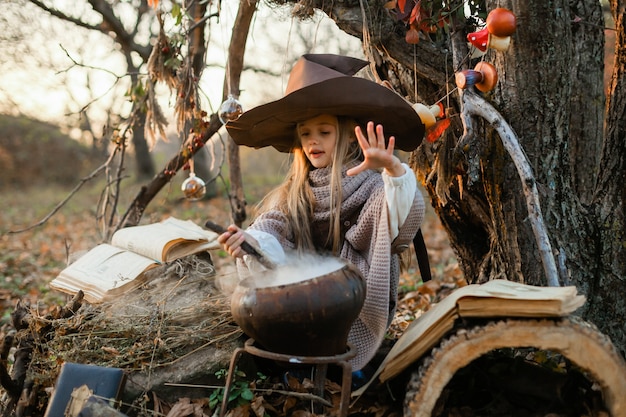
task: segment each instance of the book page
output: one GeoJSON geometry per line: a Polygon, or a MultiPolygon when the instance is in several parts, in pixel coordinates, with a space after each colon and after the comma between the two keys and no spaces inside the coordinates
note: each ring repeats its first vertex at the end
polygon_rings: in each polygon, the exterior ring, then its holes
{"type": "Polygon", "coordinates": [[[125,228],[117,231],[113,236],[111,244],[145,256],[159,262],[165,262],[203,250],[220,247],[216,241],[218,234],[204,229],[190,221],[184,221],[170,217],[162,222],[125,228]],[[167,256],[172,247],[178,246],[176,256],[167,256]],[[207,248],[206,243],[211,243],[207,248]],[[184,244],[184,248],[179,247],[184,244]]]}
{"type": "Polygon", "coordinates": [[[50,287],[67,292],[75,292],[79,289],[94,294],[103,294],[111,290],[125,285],[131,282],[145,271],[156,264],[153,260],[131,252],[126,251],[108,244],[102,244],[95,247],[66,268],[50,283],[50,287]]]}

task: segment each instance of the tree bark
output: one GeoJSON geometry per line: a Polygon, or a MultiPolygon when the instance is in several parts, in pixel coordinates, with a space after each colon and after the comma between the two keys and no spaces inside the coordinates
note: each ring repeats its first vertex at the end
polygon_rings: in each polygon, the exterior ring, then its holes
{"type": "MultiPolygon", "coordinates": [[[[413,374],[408,385],[405,401],[405,416],[422,416],[431,415],[445,387],[455,374],[480,357],[497,349],[506,348],[525,348],[530,347],[558,352],[585,372],[600,387],[608,409],[612,416],[622,415],[626,410],[626,363],[616,351],[614,345],[594,327],[583,321],[567,318],[555,320],[510,319],[506,321],[481,323],[458,330],[456,334],[452,334],[442,339],[439,345],[431,350],[429,355],[421,361],[419,370],[413,374]]],[[[554,403],[564,401],[566,372],[553,373],[548,369],[533,365],[535,369],[516,366],[510,371],[515,378],[504,379],[500,384],[510,383],[516,394],[522,396],[524,392],[531,393],[530,398],[541,398],[554,403]],[[534,384],[523,383],[523,371],[528,372],[527,380],[533,380],[534,384]]]]}
{"type": "Polygon", "coordinates": [[[626,21],[626,4],[619,0],[611,0],[611,8],[616,25],[615,60],[606,108],[606,117],[603,143],[599,168],[595,186],[593,204],[590,214],[595,221],[594,252],[595,257],[592,270],[588,272],[588,266],[581,265],[575,276],[577,285],[583,285],[582,278],[589,277],[589,302],[585,311],[585,317],[596,324],[612,338],[621,350],[622,354],[626,356],[626,192],[626,21]]]}
{"type": "Polygon", "coordinates": [[[604,85],[597,80],[604,78],[604,49],[597,47],[604,44],[604,20],[600,1],[576,0],[570,2],[570,6],[572,21],[571,29],[572,33],[572,63],[571,67],[572,91],[570,98],[569,139],[569,151],[572,170],[572,185],[581,202],[585,204],[591,201],[598,171],[603,131],[605,98],[604,85]]]}

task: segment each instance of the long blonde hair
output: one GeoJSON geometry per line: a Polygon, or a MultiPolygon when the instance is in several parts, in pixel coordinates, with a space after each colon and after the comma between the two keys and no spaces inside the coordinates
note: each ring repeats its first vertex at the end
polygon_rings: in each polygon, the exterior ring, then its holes
{"type": "MultiPolygon", "coordinates": [[[[290,228],[294,235],[295,245],[299,252],[315,251],[315,247],[311,232],[311,221],[314,210],[314,196],[308,181],[309,173],[313,168],[302,148],[296,127],[294,145],[292,151],[292,163],[285,180],[282,184],[272,191],[259,203],[257,214],[273,209],[281,211],[286,215],[290,228]]],[[[344,117],[337,117],[336,130],[338,134],[332,161],[330,183],[330,220],[329,235],[326,243],[332,243],[333,253],[337,256],[340,249],[341,229],[340,214],[343,197],[342,188],[342,169],[345,164],[355,160],[362,160],[362,153],[355,136],[354,130],[357,125],[355,120],[344,117]]]]}

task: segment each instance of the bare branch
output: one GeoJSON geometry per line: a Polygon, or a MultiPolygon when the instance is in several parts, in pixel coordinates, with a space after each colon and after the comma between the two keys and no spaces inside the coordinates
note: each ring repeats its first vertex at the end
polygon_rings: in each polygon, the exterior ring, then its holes
{"type": "Polygon", "coordinates": [[[56,9],[51,8],[47,6],[43,3],[37,0],[28,0],[33,4],[51,15],[56,17],[60,19],[74,24],[78,26],[89,30],[93,30],[102,32],[102,27],[89,24],[79,19],[74,18],[56,9]]]}
{"type": "Polygon", "coordinates": [[[459,142],[463,142],[467,135],[471,135],[472,127],[471,116],[478,116],[483,118],[494,127],[517,169],[526,200],[528,215],[540,254],[547,280],[549,286],[559,286],[558,272],[551,245],[544,222],[541,210],[536,182],[530,165],[519,143],[517,136],[510,126],[491,104],[480,96],[470,91],[462,91],[463,108],[461,115],[465,133],[459,142]]]}
{"type": "MultiPolygon", "coordinates": [[[[238,98],[240,91],[240,79],[243,68],[243,61],[245,48],[250,26],[257,4],[256,0],[241,0],[237,16],[233,28],[229,49],[225,83],[224,86],[223,98],[225,99],[230,94],[238,98]]],[[[241,174],[239,151],[238,147],[231,138],[229,149],[229,161],[231,185],[230,196],[231,210],[234,224],[241,226],[246,217],[246,203],[243,192],[243,182],[241,174]]]]}
{"type": "MultiPolygon", "coordinates": [[[[147,60],[151,51],[151,47],[137,44],[134,40],[135,33],[128,33],[119,19],[115,14],[110,4],[103,0],[89,0],[89,4],[103,17],[103,22],[98,29],[109,36],[112,31],[115,35],[115,40],[126,52],[135,51],[140,55],[145,62],[147,60]]],[[[140,11],[138,11],[138,20],[140,17],[140,11]]]]}
{"type": "Polygon", "coordinates": [[[104,163],[87,176],[81,179],[77,185],[72,189],[64,199],[60,202],[45,216],[39,221],[25,228],[12,230],[6,232],[6,235],[22,233],[33,229],[43,225],[67,203],[85,184],[99,175],[104,169],[108,167],[116,152],[113,152],[109,157],[105,163],[104,163]]]}
{"type": "MultiPolygon", "coordinates": [[[[119,43],[123,49],[129,52],[134,51],[141,55],[145,62],[148,57],[152,48],[138,44],[134,41],[134,33],[128,33],[125,29],[122,23],[116,16],[110,4],[102,0],[89,0],[89,3],[97,13],[102,15],[103,21],[100,25],[93,25],[68,15],[57,9],[51,8],[38,0],[28,0],[33,4],[53,16],[81,27],[90,30],[98,31],[110,36],[112,31],[115,35],[115,41],[119,43]]],[[[138,11],[138,20],[142,13],[138,11]]]]}

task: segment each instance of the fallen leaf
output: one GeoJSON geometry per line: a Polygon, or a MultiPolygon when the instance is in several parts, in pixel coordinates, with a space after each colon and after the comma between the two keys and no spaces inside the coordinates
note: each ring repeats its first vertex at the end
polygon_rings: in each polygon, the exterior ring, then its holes
{"type": "Polygon", "coordinates": [[[248,405],[245,405],[239,406],[231,410],[227,413],[227,417],[249,417],[250,409],[250,405],[246,404],[248,405]]]}
{"type": "Polygon", "coordinates": [[[105,352],[110,354],[119,355],[120,353],[117,349],[113,347],[103,346],[101,349],[105,352]]]}
{"type": "Polygon", "coordinates": [[[180,398],[177,403],[175,403],[165,417],[185,417],[193,414],[194,410],[194,405],[191,403],[189,398],[180,398]]]}
{"type": "Polygon", "coordinates": [[[265,402],[263,397],[262,396],[258,396],[252,401],[250,405],[252,410],[257,417],[264,417],[265,415],[265,408],[264,404],[265,402]]]}

